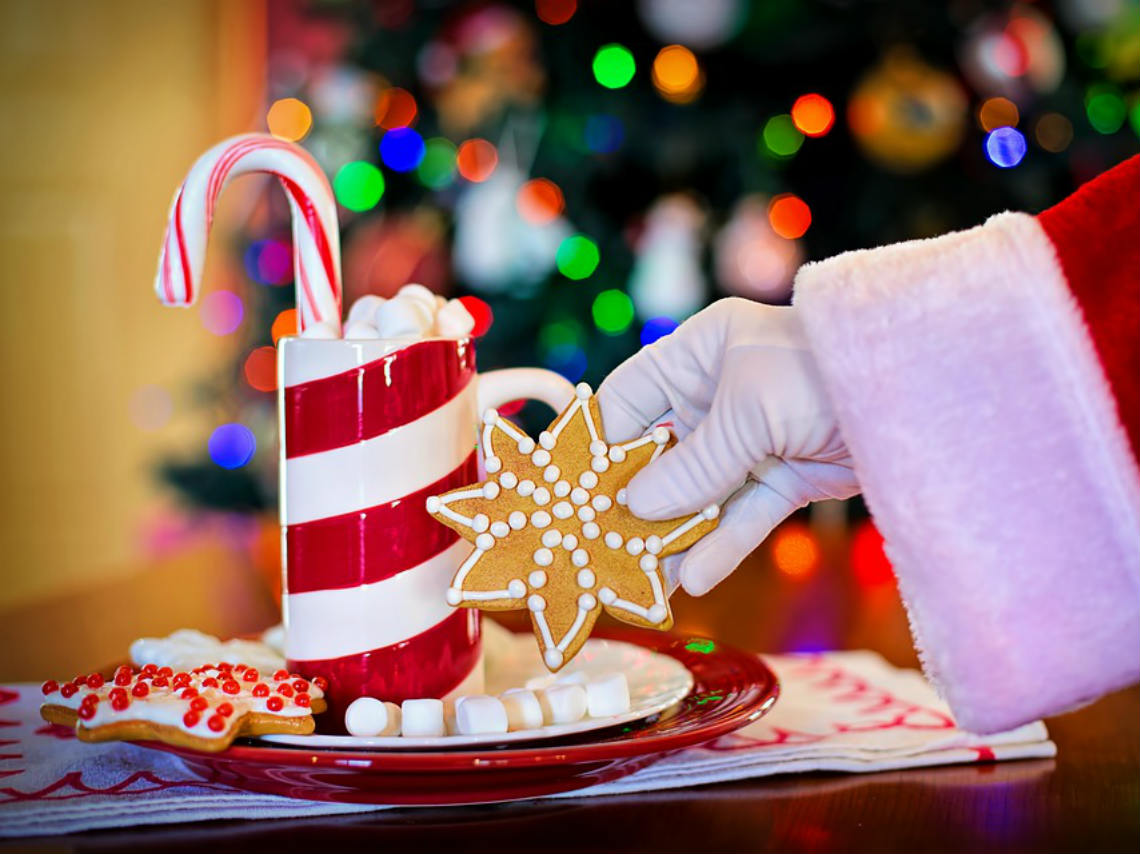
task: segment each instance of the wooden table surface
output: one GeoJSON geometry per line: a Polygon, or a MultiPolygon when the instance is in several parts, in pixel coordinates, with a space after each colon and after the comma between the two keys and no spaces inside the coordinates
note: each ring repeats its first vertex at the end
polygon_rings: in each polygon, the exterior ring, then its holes
{"type": "MultiPolygon", "coordinates": [[[[455,808],[402,809],[362,815],[267,822],[221,822],[108,831],[0,843],[0,850],[153,851],[385,851],[457,849],[463,851],[876,851],[1137,851],[1140,847],[1140,689],[1134,688],[1107,697],[1084,709],[1046,721],[1060,752],[1052,759],[853,775],[825,773],[794,775],[649,794],[455,808]]],[[[859,586],[851,574],[844,536],[824,537],[822,564],[813,573],[796,579],[774,570],[767,548],[759,549],[729,581],[703,599],[674,598],[678,629],[761,651],[873,648],[898,665],[915,666],[905,616],[892,585],[859,586]]],[[[255,582],[242,581],[240,564],[204,554],[128,584],[137,602],[168,593],[184,574],[201,592],[201,627],[220,632],[249,630],[272,614],[255,582]],[[219,619],[210,573],[226,573],[228,619],[219,619]]],[[[22,631],[51,624],[66,637],[70,609],[90,604],[98,592],[22,613],[0,615],[0,644],[18,641],[22,631]]],[[[179,625],[148,625],[146,631],[171,630],[194,619],[193,595],[180,603],[179,625]]],[[[22,672],[13,664],[0,673],[1,679],[43,678],[22,672]]],[[[121,599],[123,591],[109,590],[101,595],[121,599]]],[[[118,630],[136,636],[129,625],[118,630]]]]}

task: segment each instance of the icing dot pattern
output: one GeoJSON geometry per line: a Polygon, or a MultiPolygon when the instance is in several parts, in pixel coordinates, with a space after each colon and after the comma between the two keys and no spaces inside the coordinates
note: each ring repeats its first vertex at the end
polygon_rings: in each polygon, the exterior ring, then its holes
{"type": "Polygon", "coordinates": [[[491,409],[485,414],[480,431],[487,482],[426,499],[427,511],[475,544],[476,550],[460,565],[446,597],[449,604],[496,610],[528,608],[546,665],[555,670],[571,659],[588,636],[601,608],[634,625],[667,628],[673,623],[658,558],[687,548],[716,524],[716,507],[686,517],[658,522],[639,521],[628,512],[624,483],[664,451],[672,439],[664,426],[625,443],[606,443],[597,406],[588,385],[578,384],[573,401],[535,441],[491,409]]]}

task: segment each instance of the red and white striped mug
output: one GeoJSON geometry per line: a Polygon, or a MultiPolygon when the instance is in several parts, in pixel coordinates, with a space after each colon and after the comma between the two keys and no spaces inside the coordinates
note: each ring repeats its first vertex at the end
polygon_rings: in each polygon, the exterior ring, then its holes
{"type": "Polygon", "coordinates": [[[480,412],[516,399],[533,397],[559,410],[573,397],[573,387],[559,375],[532,367],[477,374],[472,339],[431,339],[413,343],[377,340],[283,338],[278,347],[279,411],[281,434],[280,501],[285,573],[283,607],[289,668],[304,674],[325,676],[330,684],[324,729],[340,729],[344,706],[361,695],[393,701],[481,691],[482,667],[478,611],[449,607],[444,594],[469,545],[426,513],[425,498],[481,479],[476,447],[480,412]]]}

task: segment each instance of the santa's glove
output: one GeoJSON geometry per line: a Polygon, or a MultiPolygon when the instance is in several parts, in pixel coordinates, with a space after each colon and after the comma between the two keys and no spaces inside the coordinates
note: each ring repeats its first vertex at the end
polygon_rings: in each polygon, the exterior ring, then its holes
{"type": "Polygon", "coordinates": [[[790,513],[814,500],[850,497],[859,491],[851,460],[794,307],[773,307],[741,299],[723,299],[692,317],[671,334],[646,347],[617,368],[600,386],[598,398],[608,441],[621,442],[642,434],[648,426],[668,418],[680,442],[633,478],[626,493],[633,514],[651,520],[678,517],[731,498],[722,513],[720,525],[683,555],[677,575],[688,593],[701,596],[721,581],[790,513]]]}

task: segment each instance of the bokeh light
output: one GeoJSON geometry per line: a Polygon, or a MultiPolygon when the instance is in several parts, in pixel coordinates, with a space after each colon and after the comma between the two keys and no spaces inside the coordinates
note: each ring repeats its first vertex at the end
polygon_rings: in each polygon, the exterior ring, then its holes
{"type": "Polygon", "coordinates": [[[377,100],[374,111],[375,124],[386,130],[400,127],[407,127],[414,124],[418,110],[414,97],[404,89],[397,87],[390,87],[382,92],[377,100]]]}
{"type": "Polygon", "coordinates": [[[1073,138],[1073,126],[1070,119],[1056,112],[1043,114],[1036,123],[1034,132],[1036,141],[1043,149],[1052,153],[1058,153],[1067,149],[1073,138]]]}
{"type": "Polygon", "coordinates": [[[1089,88],[1085,96],[1085,107],[1088,121],[1097,132],[1106,135],[1116,133],[1123,125],[1127,117],[1127,106],[1116,87],[1106,84],[1098,84],[1089,88]]]}
{"type": "Polygon", "coordinates": [[[691,50],[681,45],[668,45],[660,50],[654,60],[652,67],[652,79],[655,86],[665,99],[684,104],[694,99],[703,85],[703,76],[696,57],[691,50]]]}
{"type": "Polygon", "coordinates": [[[244,306],[240,297],[235,293],[225,290],[218,290],[206,294],[201,303],[200,314],[202,322],[206,329],[216,335],[226,335],[235,331],[240,325],[244,315],[244,306]]]}
{"type": "Polygon", "coordinates": [[[636,71],[636,65],[632,53],[625,47],[619,44],[613,43],[599,48],[594,57],[592,64],[593,74],[598,83],[606,88],[613,89],[621,88],[629,84],[636,71]]]}
{"type": "Polygon", "coordinates": [[[801,199],[793,194],[787,193],[778,195],[771,200],[768,211],[769,222],[773,230],[780,236],[790,240],[799,238],[807,231],[811,224],[812,218],[810,207],[801,199]]]}
{"type": "Polygon", "coordinates": [[[156,385],[145,385],[135,390],[128,401],[128,410],[132,421],[139,428],[145,431],[152,431],[160,429],[168,423],[173,413],[173,401],[170,393],[163,387],[156,385]]]}
{"type": "Polygon", "coordinates": [[[984,101],[978,111],[978,122],[981,128],[988,132],[1000,127],[1015,127],[1021,118],[1017,105],[1007,98],[1001,97],[992,97],[984,101]]]}
{"type": "Polygon", "coordinates": [[[570,382],[575,383],[582,379],[588,366],[588,357],[582,348],[573,344],[569,344],[551,349],[543,358],[543,364],[550,369],[560,374],[570,382]]]}
{"type": "Polygon", "coordinates": [[[591,240],[583,235],[574,235],[564,239],[560,244],[556,253],[556,264],[560,273],[571,280],[581,280],[590,276],[596,269],[600,261],[600,257],[597,245],[591,240]]]}
{"type": "Polygon", "coordinates": [[[376,206],[383,195],[385,188],[384,176],[377,167],[367,161],[352,161],[341,167],[334,176],[333,187],[336,198],[342,206],[352,211],[361,212],[369,210],[376,206]]]}
{"type": "Polygon", "coordinates": [[[1015,128],[1009,127],[999,127],[987,135],[984,145],[986,154],[989,160],[995,165],[1002,168],[1011,168],[1017,166],[1023,159],[1027,151],[1027,143],[1023,134],[1015,128]]]}
{"type": "Polygon", "coordinates": [[[413,129],[406,127],[399,127],[386,132],[380,142],[380,153],[382,162],[391,169],[398,172],[408,172],[416,168],[424,158],[425,152],[425,144],[419,133],[413,129]]]}
{"type": "Polygon", "coordinates": [[[765,124],[761,134],[762,141],[764,148],[770,155],[779,159],[791,158],[802,147],[804,136],[794,123],[791,116],[786,113],[769,118],[765,124]]]}
{"type": "Polygon", "coordinates": [[[456,159],[456,166],[459,173],[466,180],[477,183],[484,181],[493,173],[498,163],[498,154],[494,145],[485,139],[475,138],[464,141],[458,148],[456,159]]]}
{"type": "Polygon", "coordinates": [[[566,318],[545,323],[539,331],[538,344],[540,352],[543,356],[554,350],[570,346],[577,347],[581,345],[583,336],[581,326],[572,318],[566,318]]]}
{"type": "Polygon", "coordinates": [[[824,136],[831,130],[835,122],[835,112],[832,104],[828,99],[817,93],[810,93],[801,96],[795,101],[791,110],[791,117],[795,128],[805,135],[816,138],[824,136]]]}
{"type": "Polygon", "coordinates": [[[243,366],[243,370],[246,380],[251,387],[258,391],[268,392],[276,390],[276,349],[271,346],[263,346],[254,349],[247,356],[243,366]]]}
{"type": "Polygon", "coordinates": [[[646,346],[673,332],[678,326],[677,321],[670,317],[661,316],[648,319],[644,324],[640,332],[640,342],[642,346],[646,346]]]}
{"type": "Polygon", "coordinates": [[[312,114],[310,108],[303,102],[295,98],[285,98],[275,101],[269,108],[266,119],[267,127],[270,133],[283,139],[296,142],[304,138],[312,127],[312,114]]]}
{"type": "Polygon", "coordinates": [[[1135,134],[1140,138],[1140,97],[1136,97],[1129,112],[1129,122],[1135,134]]]}
{"type": "Polygon", "coordinates": [[[271,334],[274,344],[277,344],[282,337],[291,336],[298,334],[298,321],[297,310],[293,308],[282,310],[277,316],[271,326],[271,334]]]}
{"type": "Polygon", "coordinates": [[[553,25],[560,25],[570,21],[577,9],[577,0],[535,0],[535,8],[537,17],[546,24],[553,25]]]}
{"type": "Polygon", "coordinates": [[[267,239],[252,242],[247,248],[243,256],[243,262],[246,272],[250,279],[264,285],[282,285],[291,281],[293,272],[292,253],[290,245],[280,240],[267,239]]]}
{"type": "Polygon", "coordinates": [[[885,553],[883,538],[871,520],[866,520],[857,527],[852,537],[850,551],[850,563],[854,577],[861,586],[872,587],[893,583],[895,574],[885,553]]]}
{"type": "Polygon", "coordinates": [[[594,114],[587,118],[584,127],[584,142],[587,149],[594,153],[603,154],[613,153],[619,149],[624,139],[625,134],[624,127],[619,119],[614,116],[605,114],[594,114]]]}
{"type": "Polygon", "coordinates": [[[555,183],[545,178],[536,178],[522,184],[516,196],[516,206],[521,218],[533,224],[543,224],[553,221],[563,212],[565,203],[562,191],[555,183]]]}
{"type": "Polygon", "coordinates": [[[623,333],[631,326],[635,313],[634,305],[628,294],[621,290],[615,289],[609,289],[603,291],[596,296],[592,305],[592,314],[596,327],[607,335],[618,335],[623,333]]]}
{"type": "Polygon", "coordinates": [[[494,321],[492,309],[483,299],[470,295],[458,298],[471,315],[475,323],[472,333],[472,337],[480,337],[486,334],[494,321]]]}
{"type": "Polygon", "coordinates": [[[450,185],[455,180],[457,152],[453,143],[443,137],[436,137],[426,141],[424,157],[416,169],[417,177],[424,185],[432,189],[442,189],[450,185]]]}
{"type": "Polygon", "coordinates": [[[820,550],[813,535],[803,524],[793,523],[786,523],[777,529],[771,538],[771,555],[777,570],[790,578],[803,579],[813,574],[818,567],[820,560],[820,550]]]}
{"type": "Polygon", "coordinates": [[[251,430],[242,424],[228,423],[215,428],[208,441],[208,453],[214,463],[225,469],[237,469],[249,463],[256,451],[256,440],[251,430]]]}

